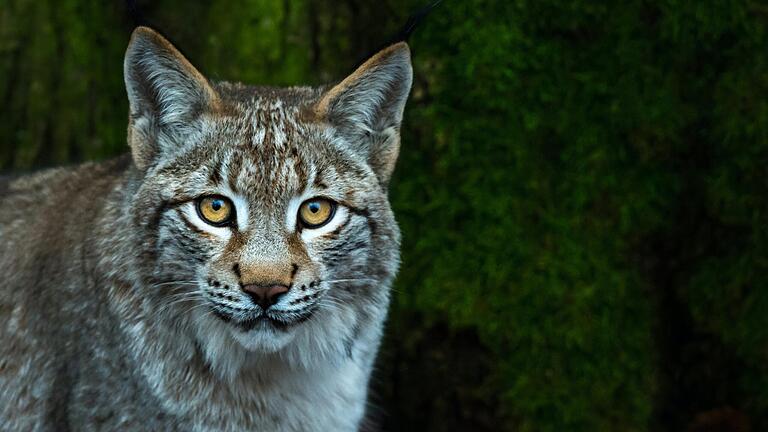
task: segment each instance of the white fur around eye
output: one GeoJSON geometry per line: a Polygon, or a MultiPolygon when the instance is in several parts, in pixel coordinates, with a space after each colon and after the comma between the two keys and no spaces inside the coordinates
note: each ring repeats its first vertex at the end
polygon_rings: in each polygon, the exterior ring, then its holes
{"type": "Polygon", "coordinates": [[[222,227],[218,227],[211,225],[203,220],[199,215],[196,208],[198,202],[194,201],[191,201],[183,205],[182,212],[184,217],[197,228],[221,238],[226,241],[231,237],[231,228],[226,226],[222,227]]]}
{"type": "Polygon", "coordinates": [[[222,195],[230,198],[235,208],[236,214],[235,214],[237,226],[240,231],[244,231],[248,228],[249,222],[249,208],[248,201],[240,195],[234,193],[227,188],[222,195]]]}
{"type": "Polygon", "coordinates": [[[287,207],[286,220],[286,228],[288,232],[293,232],[297,228],[297,224],[298,212],[300,207],[304,200],[310,197],[298,196],[300,197],[295,197],[290,200],[287,207]]]}
{"type": "Polygon", "coordinates": [[[347,217],[348,209],[341,205],[337,205],[336,211],[329,222],[322,226],[317,228],[303,228],[301,234],[301,238],[306,242],[318,237],[320,237],[337,229],[340,225],[346,221],[347,217]]]}

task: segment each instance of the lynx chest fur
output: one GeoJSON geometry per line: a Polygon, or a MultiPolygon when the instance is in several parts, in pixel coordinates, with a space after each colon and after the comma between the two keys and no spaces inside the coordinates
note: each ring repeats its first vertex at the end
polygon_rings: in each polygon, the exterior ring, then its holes
{"type": "Polygon", "coordinates": [[[365,415],[367,388],[389,301],[389,288],[398,267],[399,232],[387,198],[387,187],[399,150],[399,129],[412,78],[409,49],[403,42],[383,49],[337,85],[326,88],[262,88],[208,81],[167,41],[149,28],[135,30],[123,64],[130,111],[128,135],[131,154],[108,162],[47,171],[23,177],[0,179],[0,269],[4,276],[0,300],[0,430],[358,431],[365,415]]]}

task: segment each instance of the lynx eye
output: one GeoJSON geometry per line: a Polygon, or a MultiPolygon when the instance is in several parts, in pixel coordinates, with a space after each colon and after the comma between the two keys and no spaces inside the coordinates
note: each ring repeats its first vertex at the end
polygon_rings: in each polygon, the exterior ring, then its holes
{"type": "Polygon", "coordinates": [[[303,226],[311,229],[318,228],[326,224],[333,218],[336,208],[336,203],[330,200],[323,198],[312,198],[302,203],[299,209],[299,218],[303,226]]]}
{"type": "Polygon", "coordinates": [[[214,195],[200,198],[197,202],[197,210],[200,217],[206,222],[214,226],[223,226],[228,224],[232,219],[234,215],[234,207],[231,201],[226,197],[214,195]]]}

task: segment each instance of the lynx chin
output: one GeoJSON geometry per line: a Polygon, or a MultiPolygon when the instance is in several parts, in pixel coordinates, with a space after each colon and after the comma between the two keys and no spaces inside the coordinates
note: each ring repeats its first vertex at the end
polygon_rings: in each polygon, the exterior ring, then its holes
{"type": "Polygon", "coordinates": [[[389,301],[389,289],[398,267],[400,235],[386,193],[399,151],[399,131],[412,79],[409,47],[401,42],[381,50],[336,86],[276,88],[208,81],[161,35],[143,26],[134,31],[124,59],[124,76],[130,109],[127,138],[131,154],[111,161],[49,170],[26,176],[0,179],[3,200],[0,209],[0,268],[5,278],[0,291],[0,430],[31,431],[356,431],[365,417],[368,381],[380,341],[389,301]]]}

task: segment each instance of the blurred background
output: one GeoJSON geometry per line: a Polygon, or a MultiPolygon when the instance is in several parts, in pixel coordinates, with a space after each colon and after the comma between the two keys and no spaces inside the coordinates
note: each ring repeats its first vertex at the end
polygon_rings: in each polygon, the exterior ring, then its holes
{"type": "MultiPolygon", "coordinates": [[[[416,81],[407,109],[401,157],[390,194],[404,234],[403,260],[385,340],[372,385],[371,414],[388,431],[762,431],[768,426],[768,1],[445,0],[411,37],[416,81]]],[[[127,103],[122,80],[122,56],[134,24],[150,24],[166,35],[210,78],[274,85],[317,84],[338,80],[393,35],[426,0],[279,0],[205,1],[1,0],[0,11],[0,169],[17,171],[108,158],[126,151],[127,103]]]]}

